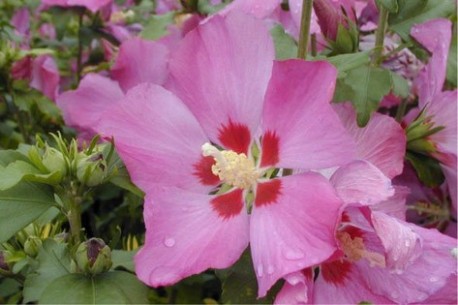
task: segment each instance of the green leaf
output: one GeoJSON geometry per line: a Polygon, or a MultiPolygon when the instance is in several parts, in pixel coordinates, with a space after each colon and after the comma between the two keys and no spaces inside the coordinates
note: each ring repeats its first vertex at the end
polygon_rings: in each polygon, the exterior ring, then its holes
{"type": "Polygon", "coordinates": [[[253,268],[251,256],[249,251],[245,251],[237,263],[227,270],[217,270],[216,272],[219,278],[223,279],[222,292],[221,298],[224,304],[272,304],[275,296],[281,286],[281,282],[279,282],[272,288],[271,288],[266,297],[259,299],[257,297],[258,288],[256,276],[253,268]]]}
{"type": "Polygon", "coordinates": [[[401,36],[404,41],[410,41],[410,31],[412,26],[426,21],[432,19],[442,17],[448,17],[454,14],[456,10],[456,0],[450,0],[398,0],[399,10],[397,14],[390,14],[389,20],[388,24],[392,30],[401,36]]]}
{"type": "Polygon", "coordinates": [[[113,262],[112,268],[114,269],[118,267],[122,267],[130,271],[135,272],[135,268],[133,260],[134,255],[138,252],[136,251],[115,250],[112,250],[111,255],[112,253],[112,264],[113,262]]]}
{"type": "Polygon", "coordinates": [[[370,63],[370,59],[369,57],[370,51],[364,51],[366,52],[361,52],[349,54],[343,54],[326,58],[327,62],[328,61],[336,67],[339,73],[338,77],[342,77],[346,75],[345,73],[351,70],[370,63]]]}
{"type": "Polygon", "coordinates": [[[390,71],[391,81],[391,88],[394,95],[405,98],[409,96],[410,92],[410,89],[407,81],[405,78],[394,72],[390,71]]]}
{"type": "Polygon", "coordinates": [[[274,42],[275,47],[276,59],[281,60],[293,58],[297,58],[297,45],[294,39],[289,35],[285,32],[284,28],[280,25],[275,25],[270,32],[274,42]]]}
{"type": "Polygon", "coordinates": [[[147,297],[149,289],[144,285],[133,275],[129,273],[120,271],[113,271],[100,274],[94,277],[88,277],[82,274],[68,274],[58,278],[51,283],[45,290],[39,299],[39,303],[48,304],[139,304],[144,304],[149,303],[147,297]]]}
{"type": "Polygon", "coordinates": [[[174,22],[174,14],[175,13],[171,12],[166,14],[160,15],[152,15],[149,19],[147,23],[144,27],[140,34],[141,37],[145,39],[156,40],[166,35],[168,32],[167,26],[174,22]]]}
{"type": "Polygon", "coordinates": [[[54,203],[54,194],[51,188],[46,186],[28,182],[21,182],[14,187],[4,191],[0,191],[0,242],[6,241],[18,231],[32,222],[51,207],[54,203]]]}
{"type": "Polygon", "coordinates": [[[0,150],[0,165],[5,167],[6,166],[11,163],[18,160],[25,161],[27,161],[27,159],[24,155],[19,152],[15,150],[0,150]]]}
{"type": "Polygon", "coordinates": [[[455,88],[457,87],[457,43],[458,45],[457,38],[457,25],[455,21],[454,23],[452,37],[452,39],[449,51],[447,62],[447,72],[446,77],[448,82],[455,88]]]}
{"type": "Polygon", "coordinates": [[[390,71],[372,66],[362,66],[349,71],[344,79],[338,79],[334,100],[337,102],[346,101],[351,101],[357,113],[357,122],[360,127],[365,126],[368,122],[372,113],[373,112],[378,109],[379,104],[383,97],[391,91],[392,79],[390,71]]]}
{"type": "Polygon", "coordinates": [[[398,0],[376,0],[377,4],[380,6],[382,6],[391,13],[395,13],[398,12],[399,7],[398,6],[398,0]]]}
{"type": "Polygon", "coordinates": [[[10,163],[7,167],[2,169],[0,165],[0,191],[8,189],[19,183],[21,180],[44,183],[52,185],[56,184],[60,181],[62,177],[61,173],[57,171],[52,173],[43,174],[35,167],[29,163],[24,161],[17,161],[10,163]]]}
{"type": "Polygon", "coordinates": [[[410,162],[416,171],[419,178],[426,186],[430,187],[434,187],[438,186],[442,184],[444,180],[444,176],[440,167],[439,161],[430,157],[420,154],[408,151],[406,155],[406,159],[410,162]]]}
{"type": "Polygon", "coordinates": [[[32,273],[28,275],[24,283],[24,303],[33,302],[37,301],[47,286],[56,279],[64,275],[69,274],[71,260],[67,245],[62,243],[58,243],[52,239],[46,239],[43,243],[42,247],[39,251],[36,259],[38,264],[37,269],[32,273]]]}

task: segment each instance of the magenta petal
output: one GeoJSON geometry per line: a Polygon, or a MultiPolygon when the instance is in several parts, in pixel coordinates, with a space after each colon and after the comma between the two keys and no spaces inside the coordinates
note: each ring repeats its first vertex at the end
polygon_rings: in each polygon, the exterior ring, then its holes
{"type": "Polygon", "coordinates": [[[51,56],[47,55],[41,55],[33,60],[32,68],[32,72],[30,86],[40,91],[50,99],[55,100],[58,92],[58,88],[60,80],[60,75],[56,64],[54,60],[51,56]]]}
{"type": "Polygon", "coordinates": [[[122,43],[119,50],[119,54],[111,71],[111,74],[114,79],[118,81],[121,87],[125,92],[136,85],[146,82],[163,85],[168,75],[167,67],[168,51],[164,45],[153,41],[144,40],[140,38],[133,38],[122,43]]]}
{"type": "Polygon", "coordinates": [[[421,240],[417,233],[404,223],[397,219],[387,215],[382,212],[373,211],[372,214],[372,224],[377,235],[380,239],[385,249],[387,267],[398,272],[401,272],[407,268],[421,253],[420,251],[421,247],[421,240]]]}
{"type": "Polygon", "coordinates": [[[223,15],[227,15],[230,11],[241,11],[248,14],[252,15],[260,19],[269,18],[278,6],[279,7],[282,1],[283,0],[235,0],[230,4],[228,5],[221,11],[217,14],[223,15]]]}
{"type": "Polygon", "coordinates": [[[336,244],[334,236],[334,232],[342,203],[327,180],[320,175],[313,173],[308,173],[280,178],[281,185],[280,192],[276,197],[269,196],[275,202],[265,202],[261,205],[255,205],[251,218],[250,231],[250,242],[253,261],[259,285],[258,296],[263,297],[273,284],[279,279],[290,273],[318,264],[333,254],[336,249],[336,244]]]}
{"type": "Polygon", "coordinates": [[[241,213],[230,218],[221,218],[210,203],[211,196],[193,193],[174,188],[156,188],[147,194],[144,210],[144,216],[146,227],[146,239],[145,244],[135,257],[136,274],[143,282],[154,287],[174,284],[185,277],[202,272],[209,268],[226,268],[230,266],[237,260],[248,245],[249,237],[249,219],[244,209],[241,213]]]}
{"type": "Polygon", "coordinates": [[[146,191],[151,185],[158,184],[169,185],[187,189],[208,191],[210,186],[200,182],[206,178],[201,174],[202,145],[208,141],[196,120],[183,103],[170,92],[157,85],[149,84],[142,84],[131,89],[123,100],[107,110],[97,127],[99,132],[106,137],[113,136],[116,148],[127,167],[133,182],[146,191]]]}
{"type": "Polygon", "coordinates": [[[434,96],[442,91],[442,89],[446,75],[447,58],[452,34],[452,24],[450,20],[446,19],[433,19],[412,27],[411,35],[428,50],[432,54],[426,67],[421,71],[415,84],[417,88],[419,97],[419,104],[421,108],[432,101],[434,96]]]}
{"type": "Polygon", "coordinates": [[[358,158],[369,161],[377,167],[390,179],[402,173],[404,158],[406,147],[406,138],[405,133],[401,126],[391,117],[377,113],[374,113],[369,122],[365,127],[361,128],[356,125],[356,114],[350,103],[345,104],[335,104],[334,107],[345,127],[355,141],[357,146],[357,152],[358,158]]]}
{"type": "Polygon", "coordinates": [[[65,92],[58,96],[56,103],[62,111],[66,124],[82,131],[91,131],[91,133],[95,133],[94,129],[96,124],[101,118],[104,111],[125,96],[119,87],[118,83],[108,78],[95,74],[87,74],[81,81],[79,87],[75,90],[65,92]]]}
{"type": "Polygon", "coordinates": [[[285,276],[285,283],[281,289],[276,296],[274,304],[305,304],[313,302],[313,272],[311,268],[299,272],[296,272],[289,275],[285,276]]]}
{"type": "Polygon", "coordinates": [[[259,124],[266,87],[271,74],[272,61],[274,57],[274,50],[272,40],[268,31],[263,22],[252,17],[232,11],[225,17],[217,15],[187,34],[177,51],[171,55],[170,69],[176,88],[177,94],[189,108],[196,117],[204,130],[213,142],[218,143],[219,130],[230,122],[247,126],[252,136],[256,132],[259,124]]]}
{"type": "Polygon", "coordinates": [[[329,103],[333,95],[337,71],[333,66],[326,62],[308,62],[300,60],[275,61],[265,101],[262,126],[264,136],[268,133],[275,134],[279,140],[279,159],[278,166],[286,168],[319,169],[343,164],[351,160],[354,155],[354,143],[345,130],[336,114],[329,103]]]}
{"type": "Polygon", "coordinates": [[[330,179],[331,184],[334,186],[340,198],[347,204],[356,203],[367,205],[375,204],[387,199],[393,195],[394,195],[394,189],[391,184],[391,181],[377,168],[369,162],[361,160],[357,160],[345,165],[339,168],[330,179]]]}
{"type": "Polygon", "coordinates": [[[371,211],[379,211],[391,216],[402,220],[406,220],[406,212],[407,208],[406,203],[407,196],[410,194],[410,190],[408,187],[395,185],[393,190],[395,191],[394,195],[387,199],[377,204],[371,206],[371,211]]]}

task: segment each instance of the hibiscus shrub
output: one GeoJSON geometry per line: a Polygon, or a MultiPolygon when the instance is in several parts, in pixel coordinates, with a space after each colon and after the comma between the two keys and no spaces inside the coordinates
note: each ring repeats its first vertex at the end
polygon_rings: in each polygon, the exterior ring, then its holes
{"type": "Polygon", "coordinates": [[[72,0],[4,0],[0,2],[0,303],[173,303],[237,304],[256,303],[297,304],[307,303],[328,304],[457,304],[457,69],[456,0],[72,0]]]}

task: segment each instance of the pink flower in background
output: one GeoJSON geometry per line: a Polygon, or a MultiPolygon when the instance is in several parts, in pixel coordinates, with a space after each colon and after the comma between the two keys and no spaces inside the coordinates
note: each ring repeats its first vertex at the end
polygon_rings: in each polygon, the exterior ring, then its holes
{"type": "Polygon", "coordinates": [[[212,268],[227,268],[237,260],[249,243],[259,284],[258,296],[263,296],[276,281],[285,275],[318,263],[328,258],[336,249],[334,230],[342,203],[328,181],[318,174],[309,172],[285,177],[272,177],[273,168],[318,169],[346,163],[353,158],[354,145],[330,105],[336,79],[336,69],[324,62],[305,62],[300,60],[274,61],[274,50],[271,38],[263,22],[238,13],[230,13],[225,17],[215,16],[188,33],[170,59],[171,82],[167,85],[174,93],[155,85],[143,84],[131,89],[123,100],[107,110],[97,128],[105,137],[113,136],[119,153],[130,173],[133,181],[146,192],[144,215],[147,232],[145,244],[135,258],[137,274],[142,281],[153,286],[170,285],[185,277],[212,268]]]}
{"type": "Polygon", "coordinates": [[[113,0],[42,0],[41,3],[44,9],[53,6],[67,7],[65,8],[79,6],[87,8],[89,10],[94,13],[102,9],[102,8],[110,6],[112,4],[113,0]]]}

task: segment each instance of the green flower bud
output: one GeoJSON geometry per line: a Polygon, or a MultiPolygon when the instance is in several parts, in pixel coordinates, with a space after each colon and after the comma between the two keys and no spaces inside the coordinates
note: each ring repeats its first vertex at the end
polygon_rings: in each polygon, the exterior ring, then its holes
{"type": "Polygon", "coordinates": [[[52,173],[53,172],[60,171],[62,174],[62,176],[65,176],[67,169],[66,163],[63,154],[58,150],[54,148],[50,147],[47,146],[45,149],[45,153],[43,154],[42,161],[43,165],[47,168],[48,171],[52,173]]]}
{"type": "Polygon", "coordinates": [[[112,264],[111,257],[111,250],[105,243],[102,239],[98,238],[92,238],[80,244],[77,250],[75,255],[75,259],[77,267],[80,271],[94,275],[107,271],[111,268],[112,264]]]}
{"type": "Polygon", "coordinates": [[[38,253],[38,252],[42,245],[42,241],[39,237],[35,236],[29,236],[24,244],[24,249],[25,253],[31,257],[35,257],[38,253]]]}
{"type": "Polygon", "coordinates": [[[98,185],[104,182],[107,175],[107,166],[106,162],[102,153],[94,153],[93,155],[81,158],[77,164],[77,177],[80,182],[90,187],[98,185]]]}

